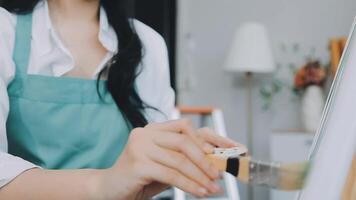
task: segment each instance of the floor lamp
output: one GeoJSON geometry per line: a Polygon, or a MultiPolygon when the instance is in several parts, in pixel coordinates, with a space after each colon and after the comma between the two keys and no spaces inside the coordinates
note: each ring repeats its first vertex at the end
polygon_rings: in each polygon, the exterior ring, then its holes
{"type": "MultiPolygon", "coordinates": [[[[226,71],[236,73],[244,73],[246,78],[247,88],[246,100],[247,102],[247,143],[249,150],[249,154],[254,154],[253,141],[253,110],[252,91],[254,74],[265,74],[272,73],[275,69],[275,65],[272,53],[270,42],[266,28],[262,24],[250,22],[242,25],[236,32],[233,38],[231,48],[226,61],[225,68],[226,71]]],[[[253,200],[253,190],[249,185],[248,190],[248,199],[253,200]]]]}

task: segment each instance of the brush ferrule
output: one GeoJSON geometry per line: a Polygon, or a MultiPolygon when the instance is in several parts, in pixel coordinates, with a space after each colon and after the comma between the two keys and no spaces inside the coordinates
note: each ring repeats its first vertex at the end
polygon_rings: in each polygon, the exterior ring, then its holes
{"type": "Polygon", "coordinates": [[[267,163],[259,161],[250,161],[249,166],[249,184],[255,185],[268,186],[268,187],[277,188],[279,185],[279,180],[278,176],[280,165],[281,164],[275,163],[267,163]]]}
{"type": "Polygon", "coordinates": [[[239,172],[240,162],[238,157],[231,157],[227,159],[227,161],[226,172],[227,172],[231,174],[236,177],[238,176],[239,172]]]}

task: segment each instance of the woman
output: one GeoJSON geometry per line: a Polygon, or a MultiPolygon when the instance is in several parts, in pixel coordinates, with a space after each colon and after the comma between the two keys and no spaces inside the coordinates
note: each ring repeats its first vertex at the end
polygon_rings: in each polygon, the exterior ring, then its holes
{"type": "Polygon", "coordinates": [[[128,19],[124,2],[119,0],[5,0],[0,11],[0,180],[0,199],[33,199],[37,200],[74,199],[147,199],[173,185],[185,191],[201,197],[219,192],[219,187],[213,182],[220,177],[218,172],[206,159],[204,155],[212,151],[213,146],[228,147],[237,146],[235,142],[215,136],[209,129],[195,130],[187,120],[169,121],[161,123],[151,123],[165,120],[172,110],[174,95],[169,85],[167,54],[163,40],[158,34],[145,25],[135,20],[128,19]]]}

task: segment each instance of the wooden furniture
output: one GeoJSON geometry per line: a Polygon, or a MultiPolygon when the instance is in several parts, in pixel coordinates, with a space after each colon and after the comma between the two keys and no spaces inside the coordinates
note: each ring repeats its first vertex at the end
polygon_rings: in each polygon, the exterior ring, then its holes
{"type": "Polygon", "coordinates": [[[331,65],[331,72],[333,76],[335,75],[338,68],[339,63],[344,49],[347,41],[347,39],[346,37],[343,37],[339,38],[334,38],[330,40],[330,55],[331,61],[330,59],[331,65]]]}
{"type": "Polygon", "coordinates": [[[356,198],[356,154],[355,154],[348,178],[345,185],[343,193],[342,200],[355,200],[356,198]]]}
{"type": "MultiPolygon", "coordinates": [[[[342,54],[347,42],[347,38],[346,37],[342,37],[340,38],[334,38],[330,40],[330,52],[331,72],[333,76],[336,74],[342,54]]],[[[343,194],[341,198],[343,200],[352,200],[356,199],[356,154],[355,154],[352,165],[350,168],[350,170],[348,178],[345,184],[343,194]]]]}
{"type": "Polygon", "coordinates": [[[194,107],[192,106],[179,106],[178,109],[179,110],[181,114],[187,114],[204,115],[211,115],[214,110],[214,108],[213,107],[205,106],[194,107]]]}

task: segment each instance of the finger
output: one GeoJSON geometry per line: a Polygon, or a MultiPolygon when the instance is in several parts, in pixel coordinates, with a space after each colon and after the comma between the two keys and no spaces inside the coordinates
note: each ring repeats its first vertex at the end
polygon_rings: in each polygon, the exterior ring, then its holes
{"type": "Polygon", "coordinates": [[[181,119],[177,120],[173,120],[162,123],[151,123],[145,126],[145,128],[156,129],[165,131],[178,132],[182,132],[186,129],[189,128],[193,128],[193,124],[191,120],[187,119],[181,119]]]}
{"type": "MultiPolygon", "coordinates": [[[[211,144],[207,142],[205,142],[205,144],[208,148],[212,149],[216,148],[216,146],[211,144]]],[[[214,152],[212,151],[210,151],[205,153],[210,154],[214,152]]]]}
{"type": "Polygon", "coordinates": [[[208,190],[201,186],[197,183],[191,180],[179,172],[173,169],[164,166],[159,164],[152,161],[152,163],[150,163],[151,168],[148,173],[149,174],[149,178],[155,181],[173,186],[178,188],[186,192],[194,195],[198,197],[204,197],[208,195],[209,194],[208,190]]]}
{"type": "Polygon", "coordinates": [[[211,192],[214,193],[218,192],[220,190],[219,186],[214,183],[203,171],[184,155],[175,151],[174,151],[167,149],[162,148],[157,146],[157,149],[150,156],[152,160],[168,167],[176,170],[183,174],[190,179],[203,186],[211,192]]]}
{"type": "Polygon", "coordinates": [[[182,153],[201,169],[203,170],[205,174],[207,174],[210,178],[215,179],[219,178],[219,172],[210,162],[206,157],[204,151],[199,148],[196,143],[195,144],[189,136],[176,134],[169,132],[165,132],[167,133],[162,133],[161,132],[160,137],[155,137],[153,140],[158,146],[182,153]]]}
{"type": "Polygon", "coordinates": [[[230,139],[217,135],[212,129],[208,128],[202,128],[197,130],[198,136],[200,137],[206,142],[210,143],[210,144],[218,147],[227,148],[242,146],[244,146],[230,139]]]}
{"type": "Polygon", "coordinates": [[[194,129],[193,123],[188,119],[181,119],[179,120],[175,120],[162,123],[154,123],[150,124],[145,127],[146,128],[157,130],[173,132],[184,134],[190,136],[195,143],[202,149],[207,153],[211,153],[213,151],[213,147],[210,145],[206,145],[204,141],[200,138],[198,137],[196,129],[194,129]]]}

